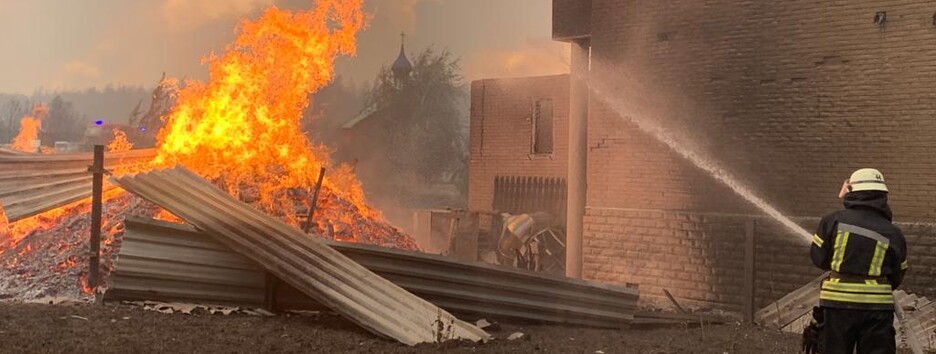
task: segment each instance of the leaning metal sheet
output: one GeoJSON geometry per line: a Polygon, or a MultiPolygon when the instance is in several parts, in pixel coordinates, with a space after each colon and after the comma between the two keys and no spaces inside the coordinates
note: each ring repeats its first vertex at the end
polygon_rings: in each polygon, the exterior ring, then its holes
{"type": "Polygon", "coordinates": [[[483,340],[489,338],[488,334],[471,324],[461,321],[442,309],[416,296],[365,268],[322,242],[237,200],[184,168],[178,167],[116,178],[117,183],[125,189],[157,204],[205,232],[213,238],[309,296],[370,331],[390,337],[409,345],[450,339],[483,340]]]}

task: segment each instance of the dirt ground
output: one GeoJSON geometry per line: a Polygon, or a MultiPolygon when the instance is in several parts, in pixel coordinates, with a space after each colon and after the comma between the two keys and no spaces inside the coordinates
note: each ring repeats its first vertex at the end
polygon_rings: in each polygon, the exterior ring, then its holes
{"type": "Polygon", "coordinates": [[[662,354],[683,353],[797,353],[799,341],[798,336],[742,325],[722,325],[699,328],[671,328],[614,330],[543,325],[499,323],[500,330],[490,332],[497,338],[485,344],[457,343],[442,345],[431,344],[409,347],[374,336],[334,314],[300,315],[265,317],[244,315],[176,314],[163,314],[128,305],[55,305],[12,303],[0,303],[0,353],[294,353],[433,353],[437,352],[476,353],[527,353],[531,352],[574,353],[644,353],[662,354]],[[527,338],[510,341],[503,339],[517,331],[527,334],[527,338]]]}

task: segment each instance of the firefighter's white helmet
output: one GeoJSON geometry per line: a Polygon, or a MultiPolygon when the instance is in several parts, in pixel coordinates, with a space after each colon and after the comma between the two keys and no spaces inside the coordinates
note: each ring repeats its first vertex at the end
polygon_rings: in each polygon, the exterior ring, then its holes
{"type": "Polygon", "coordinates": [[[888,189],[885,183],[882,173],[876,169],[868,168],[864,168],[855,171],[850,177],[848,182],[851,191],[879,191],[888,192],[888,189]]]}

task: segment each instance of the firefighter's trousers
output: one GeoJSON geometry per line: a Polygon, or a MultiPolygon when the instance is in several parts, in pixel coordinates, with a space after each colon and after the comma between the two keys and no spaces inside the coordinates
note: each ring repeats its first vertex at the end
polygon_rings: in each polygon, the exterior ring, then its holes
{"type": "Polygon", "coordinates": [[[820,338],[820,353],[825,354],[896,354],[896,347],[894,321],[894,312],[886,310],[867,310],[831,308],[825,307],[823,311],[823,323],[820,338]]]}

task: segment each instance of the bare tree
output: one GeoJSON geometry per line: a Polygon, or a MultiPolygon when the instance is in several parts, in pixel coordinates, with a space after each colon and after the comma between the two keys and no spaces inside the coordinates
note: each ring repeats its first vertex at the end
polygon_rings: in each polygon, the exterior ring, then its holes
{"type": "Polygon", "coordinates": [[[20,121],[24,115],[28,113],[28,109],[32,106],[28,100],[21,100],[17,98],[11,98],[8,102],[6,106],[7,115],[0,131],[0,141],[7,143],[11,141],[18,133],[20,126],[20,121]]]}
{"type": "Polygon", "coordinates": [[[78,141],[82,139],[84,130],[84,119],[77,110],[75,110],[72,103],[64,100],[59,96],[55,96],[49,104],[49,112],[47,117],[43,119],[42,128],[40,135],[40,139],[45,145],[50,146],[57,141],[78,141]]]}
{"type": "MultiPolygon", "coordinates": [[[[130,126],[139,132],[130,135],[134,137],[134,146],[139,147],[151,147],[155,146],[158,131],[162,128],[166,117],[175,105],[181,87],[178,79],[172,77],[168,77],[163,73],[162,78],[152,93],[149,107],[147,111],[140,116],[138,120],[132,118],[130,126]]],[[[132,114],[134,116],[138,115],[139,104],[132,114]]]]}

